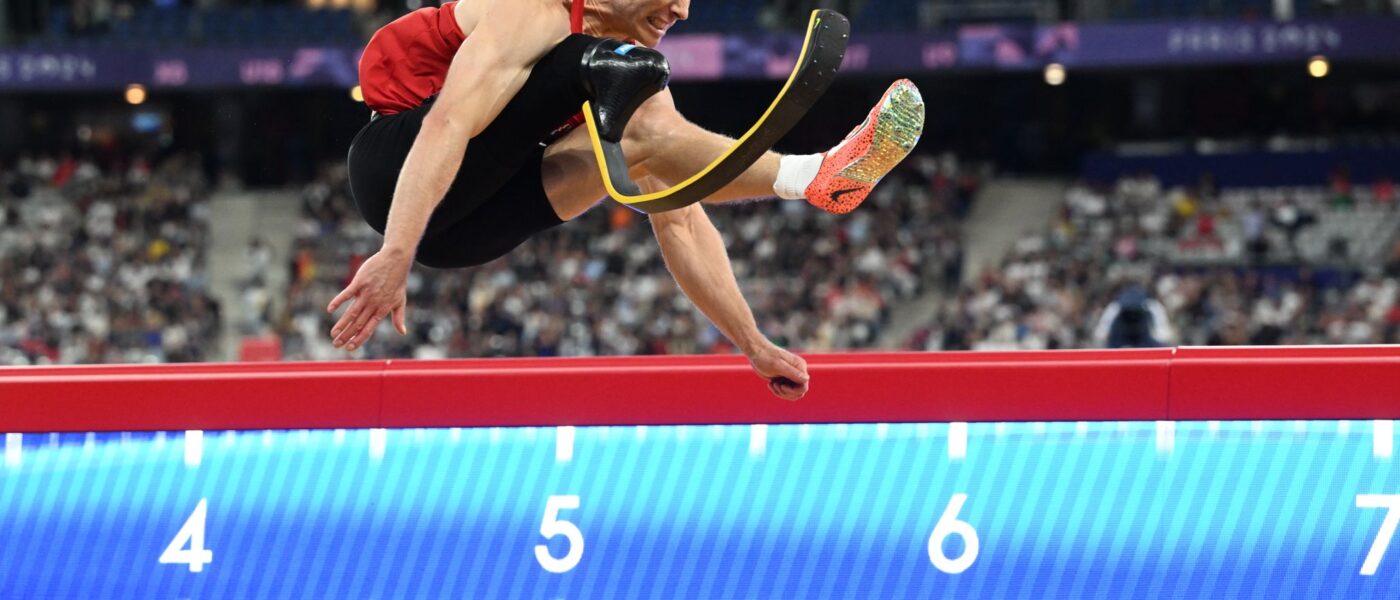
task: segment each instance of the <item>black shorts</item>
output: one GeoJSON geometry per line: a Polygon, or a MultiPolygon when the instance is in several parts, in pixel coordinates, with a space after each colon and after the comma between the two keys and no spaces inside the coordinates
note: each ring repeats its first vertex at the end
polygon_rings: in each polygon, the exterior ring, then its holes
{"type": "MultiPolygon", "coordinates": [[[[537,63],[523,87],[486,129],[470,141],[456,178],[431,218],[415,257],[420,264],[436,268],[460,268],[483,264],[505,255],[534,234],[562,224],[545,195],[541,174],[544,141],[575,114],[587,97],[578,74],[584,51],[596,38],[575,34],[564,40],[537,63]]],[[[405,112],[374,118],[358,132],[349,150],[348,164],[351,193],[359,212],[373,229],[383,234],[400,170],[435,99],[430,99],[421,106],[405,112]]]]}

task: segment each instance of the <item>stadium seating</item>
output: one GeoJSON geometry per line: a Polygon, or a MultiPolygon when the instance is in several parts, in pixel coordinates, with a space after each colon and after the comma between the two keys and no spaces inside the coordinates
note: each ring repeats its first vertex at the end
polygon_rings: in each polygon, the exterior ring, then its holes
{"type": "Polygon", "coordinates": [[[232,47],[333,44],[362,44],[354,12],[343,9],[327,9],[309,10],[298,6],[222,6],[196,10],[183,7],[138,7],[128,15],[115,15],[104,21],[76,23],[72,10],[61,6],[51,9],[47,33],[28,42],[33,47],[66,47],[175,48],[195,46],[232,47]]]}
{"type": "Polygon", "coordinates": [[[0,364],[176,362],[214,360],[220,332],[219,304],[204,291],[207,230],[205,186],[197,164],[185,157],[174,157],[152,168],[143,160],[101,168],[91,161],[66,157],[27,157],[0,172],[5,187],[0,192],[0,364]]]}
{"type": "MultiPolygon", "coordinates": [[[[308,9],[294,5],[220,5],[196,9],[183,6],[138,5],[128,10],[110,10],[98,15],[61,5],[49,9],[47,31],[26,41],[30,47],[87,49],[92,47],[169,48],[196,46],[233,47],[364,43],[360,33],[406,9],[396,6],[381,13],[358,16],[348,9],[308,9]]],[[[709,0],[677,31],[685,33],[721,32],[728,33],[800,29],[805,13],[818,6],[839,9],[854,18],[863,32],[911,31],[979,22],[1042,22],[1067,16],[1090,20],[1099,18],[1141,20],[1220,18],[1273,18],[1273,0],[1111,0],[1107,5],[1087,12],[1049,0],[922,0],[851,0],[820,2],[809,0],[709,0]]],[[[1374,13],[1384,9],[1376,3],[1297,0],[1292,13],[1298,18],[1374,13]]]]}
{"type": "Polygon", "coordinates": [[[998,269],[986,271],[962,289],[907,344],[916,349],[982,349],[1083,348],[1103,345],[1095,330],[1103,310],[1126,286],[1140,286],[1166,306],[1175,335],[1164,343],[1197,345],[1290,344],[1363,344],[1400,342],[1400,244],[1400,213],[1393,200],[1377,202],[1377,196],[1359,188],[1344,195],[1325,188],[1228,189],[1219,194],[1162,189],[1150,174],[1122,178],[1111,191],[1080,185],[1069,190],[1061,216],[1040,235],[1021,240],[998,269]]]}

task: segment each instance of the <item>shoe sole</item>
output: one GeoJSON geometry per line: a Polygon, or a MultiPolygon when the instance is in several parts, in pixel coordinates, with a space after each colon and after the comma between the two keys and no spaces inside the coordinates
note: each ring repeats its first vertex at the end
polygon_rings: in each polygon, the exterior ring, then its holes
{"type": "Polygon", "coordinates": [[[875,117],[874,132],[869,151],[836,174],[841,177],[858,182],[874,185],[889,172],[910,153],[920,139],[925,119],[925,105],[917,88],[910,82],[905,81],[898,84],[886,94],[875,117]]]}

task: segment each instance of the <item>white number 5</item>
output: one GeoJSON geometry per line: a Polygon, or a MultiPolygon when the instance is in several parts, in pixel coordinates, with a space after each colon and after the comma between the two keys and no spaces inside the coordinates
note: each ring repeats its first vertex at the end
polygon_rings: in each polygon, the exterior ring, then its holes
{"type": "Polygon", "coordinates": [[[547,501],[545,512],[540,528],[540,533],[547,539],[562,535],[569,541],[569,549],[563,558],[554,558],[545,544],[535,545],[535,555],[542,568],[551,573],[565,573],[575,568],[580,561],[584,550],[584,538],[578,527],[570,521],[558,519],[560,509],[578,509],[580,505],[579,497],[575,495],[550,496],[547,501]]]}
{"type": "Polygon", "coordinates": [[[1400,495],[1360,494],[1356,496],[1356,507],[1361,508],[1386,508],[1387,512],[1382,522],[1379,532],[1366,557],[1360,572],[1364,576],[1375,575],[1381,561],[1400,522],[1400,495]]]}
{"type": "Polygon", "coordinates": [[[206,499],[201,499],[194,510],[158,559],[159,564],[187,564],[190,572],[195,573],[202,572],[203,566],[212,562],[212,550],[204,548],[207,507],[206,499]],[[189,549],[184,549],[185,544],[189,544],[189,549]]]}
{"type": "Polygon", "coordinates": [[[979,538],[972,525],[964,521],[958,520],[957,516],[967,499],[967,494],[959,493],[953,495],[949,504],[935,526],[929,538],[927,549],[930,560],[935,567],[948,574],[959,574],[968,569],[976,560],[979,550],[979,538]],[[957,535],[963,538],[965,546],[961,556],[952,560],[944,554],[942,546],[944,540],[951,535],[957,535]]]}

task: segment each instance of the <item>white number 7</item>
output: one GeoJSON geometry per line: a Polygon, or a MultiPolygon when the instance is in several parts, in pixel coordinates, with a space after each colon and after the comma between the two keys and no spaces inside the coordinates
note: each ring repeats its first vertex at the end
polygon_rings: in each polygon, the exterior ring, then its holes
{"type": "Polygon", "coordinates": [[[1387,512],[1382,522],[1379,532],[1366,557],[1360,572],[1364,576],[1370,576],[1376,573],[1380,563],[1400,522],[1400,495],[1360,494],[1356,496],[1356,507],[1361,508],[1386,508],[1387,512]]]}
{"type": "Polygon", "coordinates": [[[578,509],[580,505],[579,497],[575,495],[549,496],[539,532],[548,539],[562,534],[569,541],[569,550],[563,558],[554,558],[545,544],[535,545],[535,555],[542,568],[551,573],[564,573],[573,569],[580,562],[584,549],[584,538],[579,528],[570,521],[558,519],[560,509],[578,509]]]}

